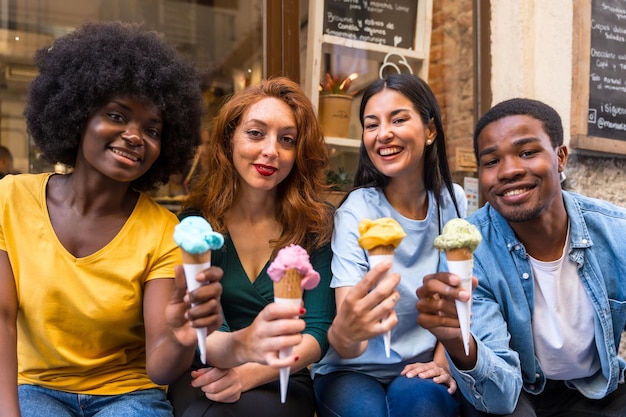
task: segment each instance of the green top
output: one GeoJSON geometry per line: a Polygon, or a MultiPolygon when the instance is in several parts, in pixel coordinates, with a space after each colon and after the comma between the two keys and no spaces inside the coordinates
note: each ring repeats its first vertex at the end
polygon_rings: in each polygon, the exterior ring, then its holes
{"type": "MultiPolygon", "coordinates": [[[[229,235],[224,234],[224,244],[221,249],[212,251],[211,260],[212,265],[219,266],[225,272],[221,280],[222,290],[221,303],[224,319],[219,331],[229,332],[241,329],[250,325],[262,309],[274,300],[273,283],[266,271],[270,264],[269,258],[263,269],[257,278],[251,283],[242,265],[235,247],[229,235]]],[[[332,254],[330,243],[319,249],[309,254],[312,266],[320,275],[320,281],[316,288],[304,291],[303,295],[304,305],[306,312],[303,318],[307,324],[303,333],[312,335],[319,342],[322,358],[329,347],[327,332],[336,312],[334,290],[330,287],[330,283],[332,275],[330,266],[332,254]]],[[[196,209],[187,209],[178,215],[180,220],[190,216],[201,216],[201,212],[196,209]]]]}
{"type": "MultiPolygon", "coordinates": [[[[225,271],[221,282],[223,290],[221,300],[224,317],[224,322],[219,331],[237,330],[249,326],[264,307],[274,301],[273,282],[267,274],[267,269],[271,261],[269,259],[257,278],[252,283],[244,270],[232,241],[229,236],[225,235],[225,243],[222,249],[212,252],[212,264],[220,267],[225,271]]],[[[326,245],[321,249],[310,254],[311,263],[314,269],[320,273],[320,283],[315,289],[305,290],[303,296],[306,313],[303,317],[306,323],[306,328],[303,333],[312,335],[318,342],[323,356],[328,348],[327,332],[335,314],[334,290],[330,288],[331,272],[330,268],[331,254],[330,245],[326,245]]]]}

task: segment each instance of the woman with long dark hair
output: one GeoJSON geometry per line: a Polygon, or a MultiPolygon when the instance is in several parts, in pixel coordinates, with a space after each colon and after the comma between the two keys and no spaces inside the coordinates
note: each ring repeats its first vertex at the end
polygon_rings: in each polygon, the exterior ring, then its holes
{"type": "Polygon", "coordinates": [[[448,219],[466,215],[466,200],[461,187],[452,183],[445,151],[445,139],[439,106],[428,85],[421,79],[412,75],[398,74],[376,81],[366,89],[360,107],[360,118],[363,134],[354,188],[335,213],[335,227],[332,240],[332,286],[335,290],[337,314],[329,330],[330,351],[313,369],[319,416],[365,417],[396,416],[455,416],[458,412],[458,404],[455,396],[456,384],[448,372],[445,356],[435,337],[416,323],[417,316],[415,291],[425,274],[438,270],[440,255],[432,243],[448,219]],[[406,235],[394,252],[393,270],[389,262],[371,268],[368,253],[359,246],[359,223],[363,218],[374,219],[391,217],[403,228],[406,235]],[[383,336],[391,330],[390,356],[386,357],[383,336]]]}

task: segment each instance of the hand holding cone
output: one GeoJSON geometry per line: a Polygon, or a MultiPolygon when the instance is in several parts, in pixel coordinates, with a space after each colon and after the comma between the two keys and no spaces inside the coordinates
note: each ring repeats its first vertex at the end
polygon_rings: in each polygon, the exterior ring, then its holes
{"type": "MultiPolygon", "coordinates": [[[[434,242],[434,246],[441,251],[445,251],[448,265],[449,272],[456,274],[461,278],[461,286],[472,295],[472,288],[473,252],[481,241],[482,237],[476,227],[463,219],[455,218],[447,222],[443,229],[442,234],[437,237],[434,242]]],[[[455,300],[466,356],[469,354],[471,309],[472,301],[471,296],[469,300],[465,302],[455,300]]]]}
{"type": "MultiPolygon", "coordinates": [[[[395,249],[406,235],[401,226],[393,218],[380,218],[375,220],[365,219],[361,220],[359,224],[360,237],[358,241],[360,246],[364,249],[368,251],[369,263],[369,269],[374,268],[377,264],[386,259],[390,259],[393,263],[393,257],[395,249]]],[[[391,350],[390,346],[391,342],[391,332],[389,331],[383,335],[384,346],[386,358],[390,357],[391,350]]]]}
{"type": "MultiPolygon", "coordinates": [[[[201,285],[195,278],[199,272],[211,266],[211,251],[221,248],[224,242],[224,238],[221,234],[214,232],[209,223],[203,218],[199,216],[190,216],[183,219],[175,228],[174,235],[174,239],[181,248],[187,288],[189,292],[196,290],[201,285]]],[[[207,328],[196,329],[200,353],[202,363],[206,364],[206,346],[207,328]]]]}
{"type": "MultiPolygon", "coordinates": [[[[274,301],[277,302],[302,304],[303,289],[314,289],[318,284],[320,280],[320,275],[313,268],[310,263],[308,253],[301,247],[297,245],[289,245],[279,251],[276,257],[272,263],[268,268],[268,274],[274,282],[274,301]]],[[[290,367],[280,368],[280,385],[281,403],[285,403],[290,371],[290,367]]],[[[284,358],[292,355],[292,347],[279,350],[279,358],[284,358]]]]}

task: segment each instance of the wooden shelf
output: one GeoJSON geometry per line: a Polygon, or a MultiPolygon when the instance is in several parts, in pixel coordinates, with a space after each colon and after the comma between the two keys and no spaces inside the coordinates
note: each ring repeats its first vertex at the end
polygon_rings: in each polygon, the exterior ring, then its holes
{"type": "Polygon", "coordinates": [[[325,137],[325,142],[326,140],[327,145],[350,149],[354,150],[358,150],[360,146],[360,139],[345,138],[329,137],[325,137]]]}
{"type": "Polygon", "coordinates": [[[337,46],[365,51],[369,52],[371,57],[382,61],[387,54],[395,54],[410,58],[421,60],[426,60],[425,52],[415,50],[395,47],[379,44],[375,44],[329,35],[321,35],[322,48],[323,52],[333,52],[332,47],[337,46]]]}

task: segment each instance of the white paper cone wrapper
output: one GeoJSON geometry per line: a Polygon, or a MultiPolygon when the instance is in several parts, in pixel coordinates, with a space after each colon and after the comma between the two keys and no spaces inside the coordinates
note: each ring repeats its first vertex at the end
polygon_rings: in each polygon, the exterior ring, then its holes
{"type": "MultiPolygon", "coordinates": [[[[387,255],[377,255],[369,256],[370,269],[372,269],[381,262],[385,260],[390,260],[393,266],[393,262],[394,254],[389,254],[387,255]]],[[[391,331],[387,331],[383,336],[385,354],[388,359],[390,355],[391,331]]]]}
{"type": "Polygon", "coordinates": [[[191,292],[197,289],[201,286],[201,283],[196,280],[195,278],[199,272],[210,267],[212,262],[207,262],[200,264],[184,264],[183,266],[188,290],[191,292]]]}
{"type": "Polygon", "coordinates": [[[466,260],[462,261],[448,261],[448,271],[455,274],[461,278],[461,286],[470,293],[470,298],[468,302],[455,301],[465,350],[466,355],[469,355],[470,331],[470,323],[472,300],[471,296],[472,292],[472,272],[473,264],[472,260],[466,260]]]}
{"type": "MultiPolygon", "coordinates": [[[[212,262],[208,262],[201,264],[183,264],[188,292],[189,291],[193,291],[199,288],[202,284],[195,279],[196,275],[201,271],[210,267],[212,262]]],[[[206,365],[206,346],[207,328],[197,328],[196,331],[197,332],[198,346],[200,353],[202,363],[206,365]]]]}
{"type": "MultiPolygon", "coordinates": [[[[288,385],[290,373],[290,367],[285,367],[280,369],[280,389],[281,403],[285,403],[286,399],[288,385]]],[[[285,298],[275,297],[274,301],[278,303],[291,303],[300,306],[302,301],[301,299],[289,298],[285,298]]],[[[279,350],[279,358],[282,359],[291,355],[293,350],[291,347],[279,350]]]]}
{"type": "Polygon", "coordinates": [[[383,261],[385,260],[389,260],[393,263],[394,256],[393,254],[389,254],[387,255],[375,255],[369,256],[368,260],[369,258],[370,269],[372,269],[377,265],[383,261]]]}

